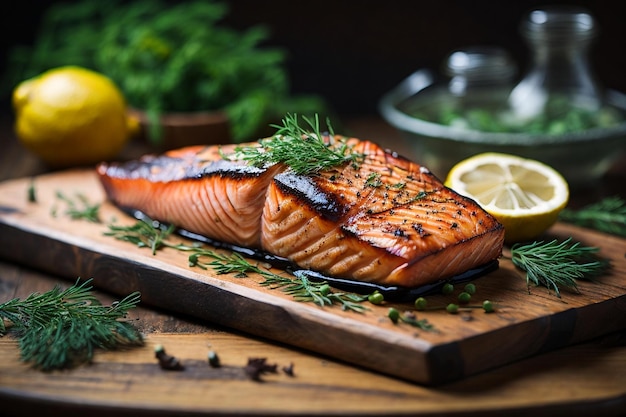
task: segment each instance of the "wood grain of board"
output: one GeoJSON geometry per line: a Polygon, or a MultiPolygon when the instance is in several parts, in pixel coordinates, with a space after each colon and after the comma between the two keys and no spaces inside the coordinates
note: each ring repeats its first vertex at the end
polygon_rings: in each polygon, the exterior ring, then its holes
{"type": "Polygon", "coordinates": [[[100,352],[92,364],[67,372],[41,373],[20,362],[15,340],[0,338],[0,370],[0,396],[4,399],[3,410],[16,416],[36,414],[45,408],[47,416],[85,415],[96,416],[197,416],[201,415],[314,416],[476,416],[531,415],[535,417],[586,416],[603,409],[602,416],[621,416],[626,399],[623,394],[626,376],[616,364],[624,363],[618,348],[578,345],[545,354],[542,361],[534,357],[501,367],[487,374],[482,374],[437,387],[421,386],[380,374],[368,373],[339,362],[277,346],[269,346],[249,338],[216,332],[201,332],[192,334],[152,333],[144,347],[123,352],[100,352]],[[289,376],[282,372],[264,375],[261,382],[250,381],[243,369],[247,358],[261,350],[269,362],[280,367],[294,364],[294,376],[289,376]],[[160,369],[154,359],[153,351],[155,344],[163,344],[169,352],[180,358],[185,368],[182,372],[168,372],[160,369]],[[583,359],[604,376],[588,384],[571,384],[579,378],[580,368],[567,365],[583,359]],[[207,349],[214,349],[220,354],[221,368],[210,368],[206,362],[207,349]],[[12,393],[18,401],[10,401],[12,393]]]}
{"type": "MultiPolygon", "coordinates": [[[[543,288],[528,288],[523,274],[506,259],[501,259],[499,269],[477,280],[476,300],[488,299],[496,303],[496,313],[486,314],[479,309],[453,316],[442,310],[418,313],[418,318],[427,318],[437,332],[427,332],[402,323],[394,324],[386,317],[390,305],[402,311],[413,309],[410,304],[370,305],[368,311],[363,314],[298,302],[282,292],[261,286],[262,278],[250,275],[246,278],[216,274],[212,271],[189,267],[186,253],[170,249],[159,250],[155,256],[149,251],[104,235],[108,223],[131,224],[135,222],[106,201],[94,173],[90,170],[72,170],[4,182],[0,186],[0,257],[74,280],[78,277],[94,279],[94,285],[120,295],[140,290],[143,303],[178,312],[325,355],[395,377],[422,384],[433,385],[456,380],[537,354],[626,328],[626,242],[622,239],[563,224],[553,227],[546,238],[571,236],[587,245],[601,247],[600,255],[612,260],[612,270],[596,282],[579,282],[579,293],[563,292],[561,299],[543,288]],[[84,195],[92,203],[100,203],[101,224],[73,220],[63,213],[67,205],[55,195],[59,191],[69,197],[84,195]],[[28,202],[28,190],[32,180],[36,191],[37,202],[28,202]]],[[[428,297],[430,305],[444,305],[453,300],[441,294],[428,297]]]]}

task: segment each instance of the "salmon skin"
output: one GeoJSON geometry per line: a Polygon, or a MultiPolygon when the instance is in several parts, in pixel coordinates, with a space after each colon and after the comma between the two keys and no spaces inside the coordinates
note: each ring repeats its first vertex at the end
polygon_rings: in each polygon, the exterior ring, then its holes
{"type": "Polygon", "coordinates": [[[192,146],[123,163],[102,163],[97,166],[97,173],[109,200],[121,208],[138,210],[151,218],[221,242],[261,250],[280,258],[285,258],[300,268],[314,271],[332,277],[386,286],[413,288],[450,278],[495,261],[501,256],[504,239],[504,227],[475,202],[446,187],[427,168],[382,148],[373,142],[336,136],[327,139],[349,143],[353,150],[364,157],[359,163],[347,163],[310,174],[298,174],[280,162],[260,167],[254,166],[241,159],[224,158],[234,153],[236,147],[258,146],[254,143],[236,145],[192,146]]]}

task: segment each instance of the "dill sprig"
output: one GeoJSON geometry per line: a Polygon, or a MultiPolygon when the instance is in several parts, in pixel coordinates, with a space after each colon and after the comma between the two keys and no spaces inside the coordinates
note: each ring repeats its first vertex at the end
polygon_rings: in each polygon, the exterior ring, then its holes
{"type": "Polygon", "coordinates": [[[56,195],[58,199],[66,203],[67,207],[66,211],[64,213],[74,220],[85,220],[94,223],[101,223],[99,215],[100,204],[91,204],[85,195],[79,193],[75,194],[76,200],[66,196],[61,192],[57,190],[56,195]]]}
{"type": "Polygon", "coordinates": [[[293,274],[297,279],[295,280],[275,274],[271,276],[266,276],[266,280],[260,284],[274,288],[282,288],[284,292],[293,296],[297,301],[306,302],[313,302],[318,305],[323,306],[327,305],[340,304],[343,310],[362,312],[368,309],[361,303],[368,299],[368,295],[361,295],[353,293],[341,292],[334,292],[331,288],[329,284],[324,281],[312,281],[304,274],[297,271],[293,274]]]}
{"type": "Polygon", "coordinates": [[[231,254],[222,254],[214,251],[193,246],[177,245],[177,249],[194,252],[189,256],[190,266],[195,266],[205,269],[211,268],[218,274],[235,274],[236,277],[243,278],[249,273],[256,273],[264,278],[260,285],[276,289],[280,289],[287,294],[292,296],[296,301],[305,302],[312,302],[321,307],[340,304],[343,310],[362,312],[368,309],[362,303],[367,297],[351,293],[333,292],[329,284],[323,281],[313,281],[308,279],[305,274],[294,274],[293,277],[277,274],[261,266],[249,262],[239,254],[235,252],[231,254]],[[208,257],[211,261],[203,261],[203,257],[208,257]]]}
{"type": "Polygon", "coordinates": [[[123,321],[128,311],[139,303],[140,295],[136,292],[109,306],[103,306],[91,292],[90,279],[79,285],[78,279],[75,284],[63,291],[58,285],[46,293],[34,293],[22,300],[16,298],[0,305],[0,336],[10,330],[18,336],[22,360],[33,364],[35,368],[46,371],[64,368],[90,361],[93,357],[95,349],[112,349],[124,346],[137,346],[143,344],[143,337],[129,322],[123,321]],[[6,320],[9,324],[9,329],[5,324],[6,320]]]}
{"type": "Polygon", "coordinates": [[[363,158],[362,154],[354,153],[344,140],[336,140],[329,119],[326,123],[329,130],[330,141],[326,142],[320,127],[319,118],[316,113],[314,120],[303,117],[304,122],[308,125],[308,128],[301,127],[297,115],[287,114],[282,121],[283,125],[271,125],[277,129],[276,135],[258,141],[258,146],[238,146],[235,150],[234,159],[246,161],[252,165],[260,167],[278,163],[283,163],[290,167],[295,173],[305,175],[318,172],[348,163],[356,163],[363,158]]]}
{"type": "Polygon", "coordinates": [[[560,220],[581,226],[595,229],[599,231],[621,236],[626,236],[626,202],[618,196],[611,196],[577,210],[565,208],[560,214],[560,220]]]}
{"type": "Polygon", "coordinates": [[[189,266],[204,269],[212,269],[217,275],[228,274],[233,274],[238,278],[245,278],[250,273],[255,273],[260,275],[265,279],[260,285],[273,288],[279,288],[299,301],[312,302],[322,307],[327,305],[340,304],[344,310],[361,312],[368,309],[361,304],[368,297],[350,293],[334,292],[326,282],[320,281],[311,281],[303,274],[294,273],[291,277],[277,274],[257,264],[253,264],[236,252],[225,254],[204,248],[201,244],[186,245],[181,243],[172,243],[167,240],[175,230],[174,225],[164,228],[160,223],[145,217],[138,220],[132,225],[127,226],[109,225],[109,231],[103,234],[136,245],[141,248],[150,248],[153,255],[161,248],[166,247],[185,252],[190,252],[189,258],[189,266]]]}
{"type": "Polygon", "coordinates": [[[172,243],[167,240],[175,230],[174,225],[164,228],[160,223],[144,217],[134,224],[126,226],[109,225],[109,231],[103,234],[124,241],[129,242],[141,248],[150,248],[154,255],[161,248],[166,247],[185,252],[189,252],[189,266],[196,267],[206,270],[211,269],[219,275],[224,274],[233,274],[239,278],[245,278],[250,273],[257,273],[265,279],[260,285],[273,288],[279,288],[299,301],[312,302],[322,307],[327,305],[340,304],[344,310],[360,312],[368,309],[361,304],[368,297],[350,293],[334,292],[326,282],[309,280],[305,275],[295,273],[291,276],[285,276],[277,274],[262,266],[250,262],[237,252],[225,254],[204,248],[201,244],[188,245],[179,243],[172,243]]]}
{"type": "Polygon", "coordinates": [[[119,240],[126,241],[138,246],[139,247],[147,247],[151,249],[153,255],[155,255],[157,250],[165,245],[170,246],[165,240],[175,231],[175,227],[171,225],[164,229],[161,224],[146,217],[129,226],[120,226],[112,224],[109,225],[109,230],[103,234],[106,236],[111,236],[119,240]]]}
{"type": "Polygon", "coordinates": [[[560,298],[560,288],[565,287],[578,292],[577,280],[584,279],[591,279],[606,269],[609,265],[606,261],[598,259],[595,255],[599,248],[581,246],[580,242],[572,242],[572,237],[560,242],[554,240],[547,242],[540,241],[527,244],[516,244],[511,247],[511,259],[514,265],[526,272],[527,285],[543,286],[554,291],[556,295],[560,298]]]}

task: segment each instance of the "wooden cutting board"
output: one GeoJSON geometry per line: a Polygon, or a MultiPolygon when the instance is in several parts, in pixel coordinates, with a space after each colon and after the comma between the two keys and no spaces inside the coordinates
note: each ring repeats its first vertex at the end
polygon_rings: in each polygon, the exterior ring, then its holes
{"type": "MultiPolygon", "coordinates": [[[[477,308],[454,315],[438,310],[417,312],[417,319],[427,319],[436,331],[425,331],[401,322],[393,324],[386,315],[391,305],[401,311],[413,310],[411,303],[390,303],[379,306],[366,303],[369,309],[362,314],[343,310],[337,306],[319,307],[313,304],[298,302],[282,291],[261,286],[262,277],[251,275],[244,278],[189,266],[187,253],[171,249],[161,249],[154,256],[151,251],[104,235],[110,223],[130,225],[136,222],[106,201],[94,172],[89,170],[73,170],[0,183],[0,257],[46,271],[71,280],[93,278],[95,287],[123,296],[140,290],[143,303],[188,315],[329,356],[356,365],[421,384],[434,385],[459,379],[539,353],[587,340],[611,332],[626,328],[626,240],[565,224],[558,224],[551,229],[545,239],[572,237],[585,245],[601,247],[600,255],[611,260],[613,268],[595,282],[579,282],[579,294],[563,290],[560,298],[545,288],[527,288],[525,275],[502,257],[498,269],[476,280],[475,305],[487,299],[496,304],[496,312],[488,314],[477,308]],[[57,196],[57,191],[78,202],[76,197],[83,194],[91,204],[100,203],[101,223],[73,220],[66,214],[67,204],[57,196]],[[36,202],[30,202],[28,196],[32,182],[36,195],[36,202]]],[[[455,301],[459,287],[451,297],[438,294],[427,297],[430,306],[443,306],[455,301]]]]}

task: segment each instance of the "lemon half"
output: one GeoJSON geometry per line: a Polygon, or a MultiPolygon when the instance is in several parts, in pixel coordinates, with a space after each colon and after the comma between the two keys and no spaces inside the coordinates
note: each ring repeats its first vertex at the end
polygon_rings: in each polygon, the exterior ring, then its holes
{"type": "Polygon", "coordinates": [[[503,224],[505,231],[505,240],[509,243],[527,241],[537,238],[555,223],[561,210],[567,205],[569,198],[569,187],[562,175],[550,166],[538,161],[513,155],[498,153],[482,153],[457,163],[449,172],[445,184],[460,194],[473,199],[503,224]]]}

